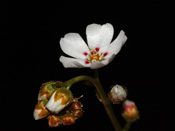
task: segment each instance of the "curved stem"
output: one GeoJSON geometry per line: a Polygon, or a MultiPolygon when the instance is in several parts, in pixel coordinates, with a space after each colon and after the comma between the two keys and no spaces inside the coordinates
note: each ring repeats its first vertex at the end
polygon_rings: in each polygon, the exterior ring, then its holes
{"type": "Polygon", "coordinates": [[[110,117],[112,123],[116,131],[121,131],[121,128],[119,124],[117,119],[116,118],[114,113],[112,109],[112,107],[107,97],[105,92],[104,91],[100,82],[99,83],[98,73],[96,69],[95,78],[95,79],[89,76],[81,75],[83,76],[78,76],[67,81],[62,84],[62,86],[67,86],[68,89],[74,84],[81,81],[88,81],[92,83],[96,88],[99,94],[103,104],[109,117],[110,117]]]}
{"type": "Polygon", "coordinates": [[[96,96],[100,103],[101,101],[102,103],[102,100],[98,92],[96,90],[96,96]]]}

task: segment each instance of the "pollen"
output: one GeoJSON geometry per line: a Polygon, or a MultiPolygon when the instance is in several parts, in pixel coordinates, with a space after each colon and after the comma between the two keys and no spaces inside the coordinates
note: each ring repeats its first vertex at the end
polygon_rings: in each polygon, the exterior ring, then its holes
{"type": "Polygon", "coordinates": [[[108,52],[102,53],[99,52],[100,48],[95,48],[94,50],[90,50],[90,54],[85,54],[84,52],[84,55],[86,55],[86,59],[85,63],[87,64],[92,63],[96,61],[102,61],[106,59],[104,57],[108,55],[108,52]]]}

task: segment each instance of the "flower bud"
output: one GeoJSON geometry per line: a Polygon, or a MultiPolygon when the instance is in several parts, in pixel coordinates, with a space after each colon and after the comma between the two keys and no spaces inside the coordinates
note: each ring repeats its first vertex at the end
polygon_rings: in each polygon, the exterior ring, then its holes
{"type": "Polygon", "coordinates": [[[36,121],[37,120],[38,120],[47,116],[50,114],[48,110],[45,108],[45,104],[48,102],[43,100],[41,101],[39,101],[35,107],[33,114],[33,115],[36,121]]]}
{"type": "Polygon", "coordinates": [[[50,111],[54,113],[58,113],[69,104],[70,104],[70,101],[71,103],[73,96],[72,98],[72,94],[71,91],[64,87],[60,87],[62,88],[59,88],[54,92],[46,105],[46,108],[50,111]]]}
{"type": "Polygon", "coordinates": [[[73,110],[82,109],[83,105],[82,106],[81,102],[73,102],[71,106],[71,107],[73,110]]]}
{"type": "Polygon", "coordinates": [[[83,111],[81,109],[77,109],[73,111],[73,114],[76,119],[80,118],[83,114],[83,111]]]}
{"type": "Polygon", "coordinates": [[[50,115],[48,118],[48,123],[50,127],[55,127],[59,126],[62,122],[62,119],[59,117],[54,115],[50,115]]]}
{"type": "Polygon", "coordinates": [[[109,97],[111,101],[115,104],[118,104],[125,99],[126,99],[127,96],[126,89],[119,85],[114,85],[116,86],[113,86],[109,94],[109,97]]]}
{"type": "Polygon", "coordinates": [[[65,125],[70,125],[75,123],[75,119],[72,115],[68,114],[70,115],[65,115],[62,120],[62,124],[65,125]]]}
{"type": "Polygon", "coordinates": [[[52,85],[56,83],[57,82],[51,81],[49,82],[47,82],[43,84],[42,85],[40,89],[40,91],[38,97],[38,101],[43,100],[48,100],[51,96],[55,90],[55,87],[54,89],[52,85]]]}
{"type": "Polygon", "coordinates": [[[123,113],[122,114],[126,121],[133,122],[139,118],[139,113],[137,108],[134,102],[132,101],[126,100],[125,102],[124,100],[123,106],[124,110],[123,108],[123,113]]]}

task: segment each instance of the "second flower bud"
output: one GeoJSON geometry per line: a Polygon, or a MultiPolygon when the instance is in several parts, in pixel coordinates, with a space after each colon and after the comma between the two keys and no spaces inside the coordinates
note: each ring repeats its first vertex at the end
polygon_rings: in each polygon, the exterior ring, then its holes
{"type": "Polygon", "coordinates": [[[125,88],[119,85],[114,85],[116,86],[113,86],[109,94],[109,98],[113,103],[114,104],[118,104],[122,101],[126,99],[127,95],[127,92],[125,88]]]}

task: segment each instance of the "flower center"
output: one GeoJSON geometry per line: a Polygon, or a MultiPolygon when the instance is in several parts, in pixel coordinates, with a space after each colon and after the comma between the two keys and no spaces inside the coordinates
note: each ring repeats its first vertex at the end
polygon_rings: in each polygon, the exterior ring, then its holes
{"type": "Polygon", "coordinates": [[[91,50],[89,58],[90,56],[90,59],[88,60],[95,61],[103,59],[101,58],[101,54],[99,53],[95,50],[91,50]]]}
{"type": "Polygon", "coordinates": [[[86,64],[96,62],[94,61],[99,61],[106,60],[104,58],[108,53],[109,52],[101,53],[97,52],[99,51],[99,48],[95,48],[94,50],[90,50],[90,54],[89,54],[85,52],[84,55],[86,55],[86,61],[85,62],[86,64]]]}

